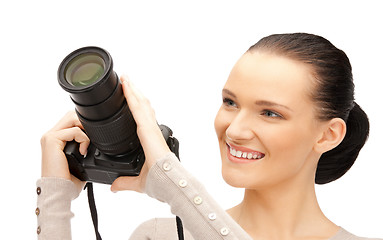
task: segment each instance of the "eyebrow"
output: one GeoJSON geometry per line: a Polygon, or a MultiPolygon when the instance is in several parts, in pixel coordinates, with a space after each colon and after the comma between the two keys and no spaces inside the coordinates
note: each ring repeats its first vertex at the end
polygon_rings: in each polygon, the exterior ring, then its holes
{"type": "Polygon", "coordinates": [[[278,107],[286,109],[290,111],[293,111],[288,107],[287,106],[272,102],[264,100],[259,100],[255,102],[257,106],[258,105],[261,106],[274,107],[278,107]]]}
{"type": "Polygon", "coordinates": [[[234,98],[236,98],[236,95],[232,92],[229,90],[224,88],[222,91],[222,93],[225,93],[233,97],[234,98]]]}
{"type": "MultiPolygon", "coordinates": [[[[254,104],[261,106],[274,107],[278,107],[286,109],[290,111],[293,111],[290,108],[284,105],[269,101],[265,100],[258,100],[254,102],[256,103],[254,104]]],[[[235,94],[229,90],[227,89],[223,89],[222,92],[227,94],[233,97],[233,98],[237,98],[235,94]]]]}

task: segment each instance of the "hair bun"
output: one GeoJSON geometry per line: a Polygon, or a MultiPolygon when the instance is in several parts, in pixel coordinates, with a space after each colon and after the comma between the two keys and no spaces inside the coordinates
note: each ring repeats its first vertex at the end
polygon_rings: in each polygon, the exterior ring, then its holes
{"type": "Polygon", "coordinates": [[[315,182],[318,184],[323,184],[328,183],[337,179],[344,175],[351,167],[354,163],[361,149],[368,138],[369,132],[369,121],[366,114],[356,102],[350,112],[346,123],[347,127],[346,135],[342,142],[335,148],[323,154],[319,160],[316,175],[315,182]]]}

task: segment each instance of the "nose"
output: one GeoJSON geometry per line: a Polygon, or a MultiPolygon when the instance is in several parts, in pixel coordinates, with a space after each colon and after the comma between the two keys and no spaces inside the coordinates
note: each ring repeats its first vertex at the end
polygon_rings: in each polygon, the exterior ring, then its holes
{"type": "Polygon", "coordinates": [[[226,130],[226,134],[227,138],[231,141],[236,142],[244,141],[253,139],[255,137],[254,126],[255,123],[249,115],[244,111],[240,111],[232,120],[227,129],[226,130]]]}

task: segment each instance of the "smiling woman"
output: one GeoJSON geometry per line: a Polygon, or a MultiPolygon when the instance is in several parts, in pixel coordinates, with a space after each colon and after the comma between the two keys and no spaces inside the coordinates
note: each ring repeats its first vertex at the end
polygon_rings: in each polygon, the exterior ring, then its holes
{"type": "Polygon", "coordinates": [[[369,127],[367,116],[354,101],[354,87],[350,64],[346,55],[324,38],[312,34],[297,33],[272,35],[262,39],[248,50],[237,62],[231,72],[222,92],[223,103],[216,117],[215,126],[220,146],[222,161],[222,173],[226,182],[232,186],[246,189],[242,203],[227,212],[255,239],[264,237],[268,239],[303,238],[327,239],[339,233],[339,227],[326,218],[319,207],[315,194],[315,183],[327,183],[341,177],[353,164],[361,148],[368,137],[369,127]]]}
{"type": "MultiPolygon", "coordinates": [[[[345,53],[320,36],[302,33],[273,35],[263,38],[243,55],[234,66],[222,91],[222,104],[216,116],[215,126],[220,148],[223,177],[228,184],[245,189],[244,201],[227,211],[220,208],[202,185],[182,167],[175,155],[171,153],[158,127],[153,110],[149,102],[125,77],[121,78],[124,94],[137,125],[137,133],[147,159],[139,177],[118,177],[111,187],[111,191],[131,190],[142,192],[170,205],[173,213],[181,217],[184,227],[173,219],[154,219],[140,225],[130,239],[235,239],[297,239],[362,240],[328,219],[320,209],[315,192],[315,183],[328,183],[341,177],[353,164],[369,133],[369,124],[366,114],[354,101],[354,87],[350,63],[345,53]]],[[[42,178],[38,182],[38,219],[39,223],[38,232],[40,239],[52,239],[52,236],[70,239],[70,201],[78,196],[82,184],[70,175],[65,157],[62,152],[65,142],[74,139],[86,146],[90,143],[75,115],[71,113],[62,119],[57,126],[42,137],[42,178]]]]}
{"type": "MultiPolygon", "coordinates": [[[[215,125],[221,148],[223,175],[227,182],[237,187],[254,188],[264,188],[266,183],[274,185],[278,182],[284,182],[298,176],[305,161],[311,153],[311,147],[319,133],[314,133],[311,129],[317,129],[317,122],[313,121],[314,117],[313,105],[310,101],[306,90],[310,84],[309,78],[310,70],[302,64],[286,58],[263,53],[258,52],[254,53],[246,53],[235,65],[224,87],[223,94],[224,102],[217,115],[215,125]],[[241,146],[263,154],[264,158],[259,161],[255,161],[249,165],[237,165],[230,161],[224,161],[227,154],[227,143],[231,146],[241,146]],[[232,104],[227,104],[227,98],[231,98],[232,104]]],[[[306,163],[307,167],[315,171],[315,161],[310,166],[306,163]]],[[[231,147],[240,152],[240,147],[231,147]]],[[[233,160],[229,155],[229,160],[233,160]]]]}

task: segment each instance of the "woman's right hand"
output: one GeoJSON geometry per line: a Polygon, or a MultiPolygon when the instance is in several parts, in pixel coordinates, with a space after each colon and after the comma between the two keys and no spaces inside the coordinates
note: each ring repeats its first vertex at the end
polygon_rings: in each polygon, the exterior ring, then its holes
{"type": "Polygon", "coordinates": [[[82,131],[83,127],[74,111],[67,113],[52,129],[43,135],[41,139],[42,157],[42,164],[41,177],[52,177],[68,179],[74,182],[78,188],[83,188],[84,183],[79,180],[70,174],[67,160],[63,151],[67,141],[68,142],[74,140],[80,144],[79,150],[82,155],[86,154],[90,141],[86,134],[82,131]]]}
{"type": "Polygon", "coordinates": [[[116,179],[111,186],[111,190],[114,192],[125,190],[133,190],[139,192],[144,192],[146,183],[146,178],[151,167],[155,164],[157,160],[171,152],[156,121],[155,113],[149,101],[129,80],[127,76],[122,76],[121,80],[124,94],[137,126],[137,134],[144,151],[145,157],[145,162],[142,168],[139,176],[131,177],[133,176],[123,176],[116,179]]]}

